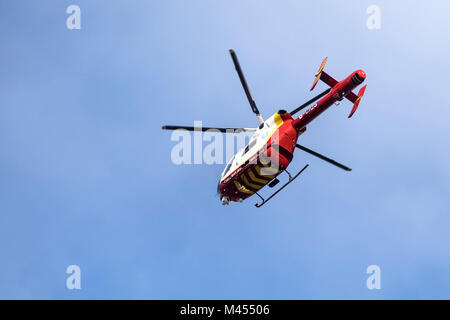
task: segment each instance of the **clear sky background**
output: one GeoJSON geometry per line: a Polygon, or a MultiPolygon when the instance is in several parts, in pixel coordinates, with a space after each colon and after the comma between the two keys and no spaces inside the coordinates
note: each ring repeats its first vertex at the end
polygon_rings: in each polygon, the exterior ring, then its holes
{"type": "Polygon", "coordinates": [[[450,298],[450,156],[449,65],[450,1],[241,1],[172,1],[112,0],[32,1],[0,1],[0,262],[0,298],[17,299],[111,299],[312,299],[407,299],[450,298]],[[322,82],[313,94],[308,91],[321,60],[328,55],[327,72],[340,80],[359,67],[366,71],[368,88],[356,114],[347,120],[352,103],[343,101],[310,124],[300,142],[353,168],[349,174],[298,150],[290,167],[293,173],[309,162],[310,168],[275,199],[259,210],[254,207],[255,198],[223,208],[216,194],[216,184],[224,165],[173,165],[170,158],[170,133],[160,130],[162,124],[192,125],[194,120],[202,120],[204,125],[248,127],[257,125],[228,54],[228,48],[235,48],[261,114],[266,118],[282,107],[290,110],[326,88],[322,82]],[[66,290],[66,267],[73,264],[81,266],[82,290],[66,290]],[[81,30],[66,29],[66,9],[71,3],[81,6],[81,30]],[[381,266],[381,290],[366,289],[366,268],[373,264],[381,266]],[[368,30],[366,8],[373,3],[381,8],[381,30],[368,30]]]}

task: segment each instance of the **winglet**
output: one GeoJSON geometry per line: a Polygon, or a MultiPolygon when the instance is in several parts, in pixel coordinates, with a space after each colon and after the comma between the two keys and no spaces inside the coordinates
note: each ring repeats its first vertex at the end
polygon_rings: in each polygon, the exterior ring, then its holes
{"type": "Polygon", "coordinates": [[[315,75],[315,79],[312,86],[310,90],[311,92],[314,89],[316,85],[319,80],[325,65],[328,57],[326,57],[322,62],[319,69],[315,75]]]}
{"type": "Polygon", "coordinates": [[[353,107],[348,117],[349,118],[351,118],[353,114],[354,114],[358,107],[361,99],[365,92],[367,85],[366,85],[362,87],[358,93],[358,97],[355,102],[353,107]]]}

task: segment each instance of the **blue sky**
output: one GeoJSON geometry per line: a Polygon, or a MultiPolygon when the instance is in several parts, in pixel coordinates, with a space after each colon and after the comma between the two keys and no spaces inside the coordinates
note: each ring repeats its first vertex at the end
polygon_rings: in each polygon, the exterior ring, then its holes
{"type": "MultiPolygon", "coordinates": [[[[21,1],[0,2],[0,36],[3,45],[0,54],[0,299],[315,299],[450,299],[449,127],[448,84],[450,45],[447,1],[316,1],[310,4],[299,1],[85,1],[21,1]],[[341,80],[359,67],[367,72],[367,91],[355,116],[346,119],[352,105],[346,100],[311,123],[300,142],[354,168],[349,174],[297,150],[290,171],[309,163],[311,167],[283,193],[259,210],[253,206],[257,198],[222,208],[215,191],[222,165],[173,165],[170,159],[170,133],[159,130],[162,124],[193,124],[193,120],[202,120],[204,125],[247,127],[256,125],[227,51],[235,48],[261,114],[266,118],[280,108],[292,109],[314,95],[308,91],[321,60],[328,55],[327,72],[341,80]],[[65,269],[72,264],[81,266],[82,290],[67,290],[65,269]],[[69,4],[81,6],[82,30],[67,30],[65,23],[69,4]],[[366,289],[366,267],[373,264],[381,266],[381,290],[366,289]],[[381,30],[368,30],[366,8],[373,3],[381,8],[381,30]]],[[[319,83],[316,93],[326,87],[319,83]]]]}

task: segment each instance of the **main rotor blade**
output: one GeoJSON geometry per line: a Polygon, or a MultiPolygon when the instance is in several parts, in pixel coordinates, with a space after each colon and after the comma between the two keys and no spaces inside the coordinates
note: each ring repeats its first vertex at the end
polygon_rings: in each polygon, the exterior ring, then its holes
{"type": "Polygon", "coordinates": [[[352,169],[344,165],[339,163],[334,160],[329,158],[314,151],[301,145],[297,144],[296,143],[296,147],[319,158],[332,164],[342,169],[347,171],[351,171],[352,169]]]}
{"type": "Polygon", "coordinates": [[[290,112],[291,116],[303,109],[312,103],[319,99],[325,95],[329,92],[330,92],[331,88],[328,88],[328,89],[324,91],[318,95],[306,102],[297,108],[290,112]]]}
{"type": "Polygon", "coordinates": [[[204,127],[183,126],[166,125],[161,128],[164,130],[173,130],[182,129],[190,131],[200,131],[204,132],[210,130],[215,130],[224,133],[231,133],[250,132],[254,132],[258,129],[254,128],[224,128],[204,127]]]}
{"type": "Polygon", "coordinates": [[[261,115],[260,114],[255,102],[253,99],[248,86],[245,78],[234,50],[230,49],[229,51],[231,56],[240,80],[246,95],[251,107],[253,112],[255,113],[258,118],[260,124],[262,124],[264,121],[261,115]]]}

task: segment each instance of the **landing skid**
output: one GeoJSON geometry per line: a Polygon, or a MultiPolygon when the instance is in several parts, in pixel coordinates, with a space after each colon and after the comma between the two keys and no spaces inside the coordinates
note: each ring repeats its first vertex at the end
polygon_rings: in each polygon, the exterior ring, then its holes
{"type": "Polygon", "coordinates": [[[291,175],[288,171],[285,170],[286,172],[289,176],[289,180],[281,187],[266,199],[265,199],[260,195],[256,192],[254,193],[263,201],[259,204],[257,203],[254,205],[258,208],[262,206],[266,203],[277,194],[284,188],[297,178],[309,165],[310,164],[306,164],[293,178],[291,175]]]}

